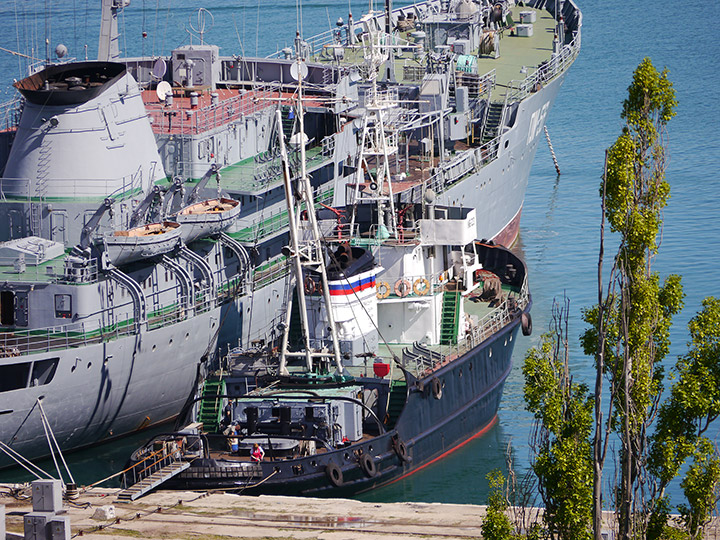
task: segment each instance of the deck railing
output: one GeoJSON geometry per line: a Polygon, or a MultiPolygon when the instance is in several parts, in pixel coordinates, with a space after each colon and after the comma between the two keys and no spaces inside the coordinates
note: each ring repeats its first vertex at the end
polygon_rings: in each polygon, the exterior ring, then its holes
{"type": "Polygon", "coordinates": [[[419,350],[415,347],[405,355],[405,360],[410,359],[413,363],[406,363],[405,368],[410,370],[416,377],[421,378],[442,366],[448,358],[461,356],[479,345],[513,321],[517,320],[524,309],[528,305],[530,298],[526,279],[519,291],[509,295],[496,307],[477,322],[456,345],[440,347],[440,350],[432,349],[419,350]]]}
{"type": "Polygon", "coordinates": [[[192,110],[168,107],[153,103],[146,104],[146,108],[153,124],[153,130],[157,133],[168,132],[185,135],[202,133],[248,116],[267,108],[275,106],[273,99],[278,97],[279,85],[274,84],[263,86],[256,90],[238,95],[201,108],[193,109],[192,110]]]}

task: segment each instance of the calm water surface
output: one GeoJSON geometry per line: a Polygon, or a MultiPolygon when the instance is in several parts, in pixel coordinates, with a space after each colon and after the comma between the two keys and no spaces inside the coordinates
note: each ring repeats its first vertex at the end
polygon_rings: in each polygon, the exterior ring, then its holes
{"type": "MultiPolygon", "coordinates": [[[[483,437],[473,441],[450,456],[403,481],[362,496],[363,500],[380,501],[408,500],[429,502],[484,503],[488,494],[484,477],[493,468],[505,468],[505,452],[510,445],[519,473],[529,467],[528,441],[533,417],[523,409],[521,363],[527,348],[538,344],[540,334],[547,329],[553,299],[567,295],[571,302],[571,366],[576,380],[594,385],[592,361],[581,354],[577,337],[582,332],[581,309],[595,302],[600,213],[598,191],[605,149],[616,139],[622,125],[619,115],[633,71],[645,55],[659,68],[667,65],[679,99],[677,115],[670,123],[668,137],[670,160],[667,176],[673,194],[666,210],[662,246],[655,268],[663,275],[681,273],[686,294],[685,308],[677,317],[672,332],[671,361],[686,351],[687,323],[708,295],[719,296],[720,236],[718,173],[720,169],[720,73],[712,62],[719,43],[713,22],[720,20],[720,2],[684,5],[681,12],[676,4],[657,2],[579,2],[584,15],[583,47],[561,90],[547,124],[563,175],[557,176],[547,148],[539,146],[526,196],[518,245],[529,265],[535,334],[517,341],[514,368],[507,382],[497,424],[483,437]]],[[[214,26],[206,31],[205,40],[222,46],[222,53],[267,54],[290,43],[296,27],[296,3],[288,0],[264,1],[227,2],[215,0],[203,4],[214,14],[214,26]]],[[[190,41],[185,27],[198,2],[175,0],[170,11],[154,12],[156,2],[134,0],[121,23],[123,49],[130,55],[161,53],[190,41]],[[149,37],[141,38],[144,27],[149,37]]],[[[72,56],[83,57],[86,41],[91,59],[96,54],[98,10],[75,0],[54,8],[51,45],[66,43],[72,56]]],[[[45,35],[44,3],[20,0],[0,3],[0,47],[28,52],[32,38],[45,35]]],[[[80,483],[89,483],[118,470],[143,436],[69,457],[80,483]]],[[[340,16],[347,18],[348,2],[303,1],[303,34],[310,35],[328,29],[340,16]]],[[[8,87],[13,78],[21,78],[25,62],[0,51],[1,97],[8,99],[14,94],[8,87]]],[[[357,19],[368,3],[352,1],[351,8],[357,19]]]]}

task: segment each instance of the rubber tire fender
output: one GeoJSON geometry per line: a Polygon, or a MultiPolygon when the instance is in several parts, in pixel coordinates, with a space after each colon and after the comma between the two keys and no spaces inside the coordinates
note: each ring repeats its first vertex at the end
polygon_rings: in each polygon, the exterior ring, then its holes
{"type": "Polygon", "coordinates": [[[407,448],[404,442],[398,439],[393,442],[393,448],[395,452],[399,458],[401,462],[405,462],[409,461],[409,457],[407,448]]]}
{"type": "Polygon", "coordinates": [[[374,459],[369,454],[365,453],[360,457],[360,465],[366,475],[371,478],[377,475],[377,466],[374,459]]]}
{"type": "Polygon", "coordinates": [[[523,336],[530,336],[532,333],[532,319],[530,313],[522,313],[521,318],[521,328],[523,336]]]}
{"type": "Polygon", "coordinates": [[[325,472],[331,483],[336,487],[341,487],[343,484],[343,473],[340,467],[333,461],[329,461],[325,468],[325,472]]]}
{"type": "Polygon", "coordinates": [[[440,400],[442,397],[443,390],[441,381],[436,377],[434,377],[431,382],[431,388],[434,399],[440,400]]]}

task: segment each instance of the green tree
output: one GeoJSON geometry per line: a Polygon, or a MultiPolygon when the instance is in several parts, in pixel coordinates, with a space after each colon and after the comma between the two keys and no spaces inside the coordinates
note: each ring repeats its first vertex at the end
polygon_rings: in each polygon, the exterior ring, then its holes
{"type": "Polygon", "coordinates": [[[593,403],[585,385],[573,383],[569,370],[567,322],[569,304],[567,300],[563,306],[553,304],[553,331],[542,336],[540,347],[530,349],[526,356],[523,371],[525,379],[524,395],[528,410],[534,414],[536,423],[531,445],[535,456],[532,467],[538,479],[539,489],[545,507],[544,520],[549,530],[560,539],[573,540],[591,539],[592,521],[592,482],[593,476],[591,440],[593,403]]]}
{"type": "Polygon", "coordinates": [[[671,192],[665,179],[666,159],[665,126],[675,113],[675,93],[666,71],[658,72],[646,57],[635,70],[621,116],[627,122],[621,134],[607,153],[606,168],[600,190],[604,217],[620,240],[610,273],[608,291],[603,293],[604,221],[598,270],[598,305],[584,314],[591,327],[581,339],[586,353],[596,359],[593,522],[595,538],[600,538],[602,503],[602,474],[610,433],[616,433],[620,440],[619,465],[620,478],[615,493],[621,539],[645,535],[653,505],[656,501],[645,492],[648,430],[658,408],[662,387],[663,372],[660,366],[669,349],[669,330],[673,317],[682,307],[683,294],[679,276],[670,276],[662,283],[652,268],[662,224],[662,213],[671,192]],[[606,418],[602,409],[603,377],[608,380],[610,399],[606,418]]]}
{"type": "MultiPolygon", "coordinates": [[[[649,467],[654,479],[654,489],[658,499],[665,499],[665,488],[679,473],[682,466],[690,460],[690,466],[681,484],[687,503],[679,506],[686,530],[693,539],[702,537],[703,528],[716,505],[720,480],[720,460],[715,447],[705,434],[711,423],[720,416],[720,300],[710,297],[703,300],[703,309],[688,323],[691,339],[688,353],[677,362],[673,373],[675,380],[668,398],[660,408],[656,431],[651,440],[649,467]]],[[[663,523],[667,522],[668,506],[659,504],[652,521],[663,523]]],[[[655,530],[647,537],[660,539],[667,526],[655,530]]]]}
{"type": "Polygon", "coordinates": [[[498,470],[493,470],[486,476],[490,488],[486,516],[481,525],[482,534],[484,539],[489,540],[514,540],[518,538],[514,533],[514,529],[512,524],[506,514],[509,505],[505,493],[505,479],[502,473],[498,470]]]}

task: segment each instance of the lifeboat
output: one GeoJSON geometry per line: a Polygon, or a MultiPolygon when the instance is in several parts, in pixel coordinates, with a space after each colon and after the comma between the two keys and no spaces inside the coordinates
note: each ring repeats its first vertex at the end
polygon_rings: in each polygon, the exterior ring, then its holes
{"type": "Polygon", "coordinates": [[[148,224],[127,230],[117,231],[107,234],[104,238],[105,250],[111,262],[117,266],[125,264],[142,259],[160,255],[172,251],[182,240],[182,227],[176,222],[164,221],[166,222],[148,224]]]}
{"type": "Polygon", "coordinates": [[[240,201],[228,198],[215,198],[192,204],[180,210],[175,217],[176,221],[182,225],[182,233],[183,241],[187,244],[199,238],[216,234],[228,228],[238,215],[241,209],[240,201]]]}

